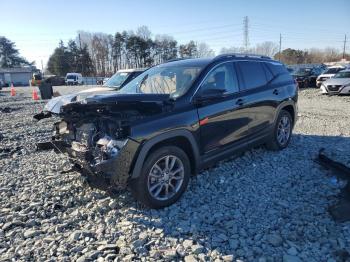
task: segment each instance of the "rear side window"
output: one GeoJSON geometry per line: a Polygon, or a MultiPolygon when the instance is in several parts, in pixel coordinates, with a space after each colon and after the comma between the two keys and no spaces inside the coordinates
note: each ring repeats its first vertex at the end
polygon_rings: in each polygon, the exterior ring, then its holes
{"type": "Polygon", "coordinates": [[[242,74],[244,84],[242,88],[244,90],[248,90],[256,88],[265,85],[267,82],[266,75],[265,71],[261,62],[247,61],[243,61],[245,62],[239,62],[238,65],[242,74]]]}

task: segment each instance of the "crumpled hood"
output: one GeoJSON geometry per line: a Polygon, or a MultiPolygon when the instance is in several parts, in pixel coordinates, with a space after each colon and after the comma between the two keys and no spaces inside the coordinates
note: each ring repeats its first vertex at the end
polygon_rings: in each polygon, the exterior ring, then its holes
{"type": "Polygon", "coordinates": [[[349,85],[350,83],[350,78],[331,78],[327,80],[323,83],[326,85],[349,85]]]}
{"type": "Polygon", "coordinates": [[[170,110],[173,108],[173,104],[172,100],[169,100],[169,94],[126,94],[119,93],[115,94],[107,94],[90,96],[79,102],[70,103],[65,105],[61,108],[60,115],[68,120],[74,119],[74,121],[88,117],[104,115],[119,115],[131,111],[136,112],[137,115],[147,116],[156,114],[170,110]]]}
{"type": "Polygon", "coordinates": [[[61,107],[69,103],[74,102],[81,101],[87,98],[87,97],[99,94],[102,94],[107,92],[116,91],[114,88],[106,87],[95,87],[97,88],[92,88],[85,90],[83,90],[77,93],[72,94],[64,95],[57,97],[52,98],[49,102],[45,105],[44,110],[55,114],[59,114],[60,110],[61,107]]]}

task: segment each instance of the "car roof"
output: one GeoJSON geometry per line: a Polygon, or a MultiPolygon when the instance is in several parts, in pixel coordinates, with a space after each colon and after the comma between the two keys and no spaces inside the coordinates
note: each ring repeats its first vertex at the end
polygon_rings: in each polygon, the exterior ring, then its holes
{"type": "Polygon", "coordinates": [[[213,58],[186,58],[174,59],[166,62],[162,64],[158,65],[159,67],[166,66],[198,66],[203,67],[208,65],[213,62],[218,61],[228,61],[241,60],[242,58],[245,60],[259,61],[274,62],[279,62],[270,58],[266,56],[258,55],[254,54],[238,53],[234,53],[230,54],[222,54],[217,56],[213,58]]]}
{"type": "Polygon", "coordinates": [[[346,68],[344,66],[336,65],[338,66],[333,66],[327,67],[327,69],[340,68],[346,68]]]}
{"type": "Polygon", "coordinates": [[[209,64],[212,60],[212,58],[186,58],[184,59],[178,59],[170,60],[162,64],[158,65],[159,67],[168,66],[205,66],[209,64]]]}
{"type": "Polygon", "coordinates": [[[125,73],[138,72],[142,72],[146,70],[146,68],[135,68],[131,69],[123,69],[116,71],[120,73],[125,73]]]}

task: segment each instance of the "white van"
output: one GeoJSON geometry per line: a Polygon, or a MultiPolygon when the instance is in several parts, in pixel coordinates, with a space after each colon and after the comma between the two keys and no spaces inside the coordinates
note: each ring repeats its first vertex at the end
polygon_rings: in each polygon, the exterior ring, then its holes
{"type": "Polygon", "coordinates": [[[66,78],[65,76],[65,81],[66,85],[82,85],[83,83],[83,78],[81,74],[79,73],[67,73],[66,78]]]}

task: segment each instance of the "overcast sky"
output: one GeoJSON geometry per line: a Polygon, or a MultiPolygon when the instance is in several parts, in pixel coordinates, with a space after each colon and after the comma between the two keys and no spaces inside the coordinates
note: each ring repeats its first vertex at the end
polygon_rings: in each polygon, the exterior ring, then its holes
{"type": "Polygon", "coordinates": [[[249,38],[251,46],[264,41],[271,41],[278,42],[280,32],[282,36],[282,48],[289,47],[303,49],[314,47],[321,48],[329,46],[342,49],[345,33],[350,39],[350,0],[344,0],[303,0],[286,1],[274,0],[219,0],[163,0],[103,1],[77,0],[73,1],[35,0],[26,1],[12,0],[0,0],[1,13],[0,34],[15,42],[22,55],[30,61],[36,60],[37,67],[41,67],[41,60],[46,64],[49,56],[57,45],[60,39],[66,42],[70,39],[75,39],[78,30],[109,33],[113,35],[116,31],[135,30],[138,26],[147,25],[154,35],[159,34],[168,34],[173,36],[180,44],[192,40],[206,43],[217,52],[223,47],[240,47],[243,43],[243,16],[249,16],[249,38]]]}

